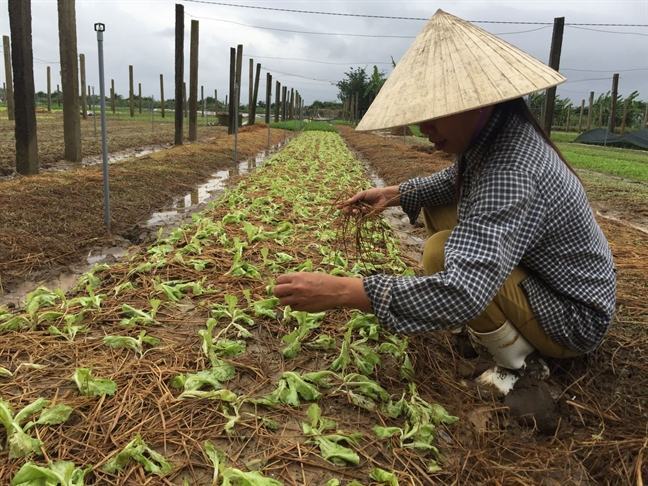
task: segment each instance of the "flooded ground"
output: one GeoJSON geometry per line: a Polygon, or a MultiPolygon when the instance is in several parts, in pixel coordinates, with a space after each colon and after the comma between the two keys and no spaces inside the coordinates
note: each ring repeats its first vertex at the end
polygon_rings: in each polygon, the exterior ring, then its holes
{"type": "MultiPolygon", "coordinates": [[[[147,220],[133,228],[133,231],[124,238],[117,236],[113,237],[110,246],[93,248],[87,254],[83,260],[49,273],[47,277],[37,280],[32,279],[23,281],[12,287],[0,288],[0,305],[12,307],[20,306],[26,295],[37,288],[42,286],[52,289],[57,288],[67,291],[73,288],[79,276],[88,271],[95,265],[103,263],[114,263],[128,254],[128,249],[136,244],[145,244],[154,240],[160,232],[165,233],[190,220],[192,214],[203,209],[206,204],[224,192],[231,178],[247,175],[255,169],[262,166],[268,156],[280,149],[283,143],[273,145],[270,151],[259,152],[256,156],[239,162],[226,169],[218,170],[205,182],[196,186],[193,190],[175,199],[167,208],[151,214],[147,220]]],[[[130,149],[122,152],[130,154],[120,158],[118,152],[110,163],[132,158],[135,151],[139,157],[164,148],[166,146],[150,146],[139,149],[130,149]]]]}

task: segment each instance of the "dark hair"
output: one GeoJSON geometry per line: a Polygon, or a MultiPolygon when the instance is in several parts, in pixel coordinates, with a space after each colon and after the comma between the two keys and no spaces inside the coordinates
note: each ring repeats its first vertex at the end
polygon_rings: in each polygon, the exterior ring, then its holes
{"type": "MultiPolygon", "coordinates": [[[[529,108],[523,98],[517,98],[499,104],[496,109],[498,108],[502,109],[506,113],[518,115],[520,117],[529,122],[545,141],[556,153],[569,170],[580,180],[579,176],[568,162],[560,150],[550,138],[545,131],[529,108]]],[[[506,115],[503,119],[509,119],[506,115]]]]}
{"type": "MultiPolygon", "coordinates": [[[[499,117],[497,124],[491,132],[489,138],[482,143],[490,144],[498,134],[501,129],[512,116],[518,116],[531,124],[544,140],[556,153],[568,169],[580,182],[580,177],[566,160],[564,156],[547,134],[527,105],[523,98],[515,98],[495,105],[494,111],[498,111],[503,115],[499,117]]],[[[457,202],[459,199],[463,179],[463,172],[465,169],[460,158],[459,168],[457,176],[455,191],[455,195],[457,202]]]]}

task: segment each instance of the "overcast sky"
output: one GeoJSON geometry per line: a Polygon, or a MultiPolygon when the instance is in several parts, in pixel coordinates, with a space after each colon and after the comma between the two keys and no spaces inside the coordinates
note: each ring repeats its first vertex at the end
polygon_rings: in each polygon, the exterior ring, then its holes
{"type": "MultiPolygon", "coordinates": [[[[337,88],[330,83],[338,81],[351,66],[367,66],[369,72],[376,61],[384,72],[391,72],[390,57],[398,61],[413,40],[408,38],[355,37],[340,35],[313,35],[260,29],[230,23],[303,31],[384,35],[416,36],[423,26],[423,21],[358,18],[266,11],[185,1],[185,42],[186,76],[188,81],[189,35],[191,19],[198,18],[200,26],[199,82],[211,96],[216,88],[221,100],[227,92],[229,67],[229,46],[244,44],[244,55],[250,55],[263,65],[260,98],[265,96],[265,69],[270,70],[275,80],[300,91],[306,102],[337,99],[337,88]],[[342,64],[326,64],[294,60],[270,59],[266,57],[294,58],[342,64]],[[298,75],[309,79],[290,76],[286,73],[298,75]]],[[[142,82],[144,94],[159,97],[159,73],[165,74],[165,96],[173,97],[174,30],[174,0],[76,0],[78,52],[86,55],[88,84],[97,86],[97,46],[93,22],[106,23],[105,50],[107,84],[114,77],[118,94],[126,94],[128,89],[128,64],[134,65],[135,82],[142,82]]],[[[648,24],[648,0],[608,0],[429,1],[321,0],[229,0],[229,3],[297,9],[429,18],[438,7],[467,20],[530,21],[551,22],[554,17],[564,16],[567,23],[619,23],[648,24]]],[[[648,27],[587,27],[598,31],[566,26],[560,68],[569,81],[558,87],[558,93],[579,103],[592,90],[598,93],[610,90],[612,73],[620,72],[619,90],[623,95],[637,89],[645,100],[648,96],[648,27]]],[[[59,59],[56,0],[32,0],[34,68],[36,90],[46,90],[46,65],[52,66],[54,88],[59,82],[57,63],[59,59]]],[[[480,24],[481,27],[496,34],[544,62],[548,61],[552,28],[533,25],[480,24]]],[[[0,0],[0,34],[10,34],[7,0],[0,0]]],[[[242,100],[247,101],[248,57],[244,61],[242,100]]],[[[5,66],[0,62],[3,81],[5,66]]]]}

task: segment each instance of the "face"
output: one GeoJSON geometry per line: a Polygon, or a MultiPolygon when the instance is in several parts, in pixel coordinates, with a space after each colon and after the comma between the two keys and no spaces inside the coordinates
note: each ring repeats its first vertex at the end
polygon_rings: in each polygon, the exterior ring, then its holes
{"type": "Polygon", "coordinates": [[[468,147],[476,130],[481,128],[479,125],[485,122],[489,118],[492,111],[492,107],[485,107],[487,108],[478,109],[456,114],[441,118],[420,123],[420,130],[434,144],[436,148],[450,154],[458,154],[464,152],[468,147]]]}

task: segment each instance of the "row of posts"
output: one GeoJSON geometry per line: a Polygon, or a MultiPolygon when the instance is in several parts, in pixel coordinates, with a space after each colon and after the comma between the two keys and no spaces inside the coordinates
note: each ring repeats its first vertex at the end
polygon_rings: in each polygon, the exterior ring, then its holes
{"type": "MultiPolygon", "coordinates": [[[[8,0],[11,36],[3,36],[3,43],[6,78],[5,83],[5,97],[9,116],[15,117],[16,157],[16,171],[22,174],[34,174],[38,172],[38,155],[33,68],[31,0],[8,0]]],[[[64,137],[64,159],[71,161],[82,161],[80,113],[87,116],[86,97],[94,94],[87,85],[85,77],[85,55],[77,55],[75,0],[58,0],[58,18],[64,137]]],[[[190,68],[188,102],[186,102],[187,92],[184,80],[184,8],[179,3],[176,7],[175,99],[175,144],[182,144],[184,116],[189,111],[189,141],[197,140],[198,41],[199,25],[197,20],[191,21],[190,68]]],[[[275,103],[275,120],[302,117],[303,101],[299,93],[292,88],[289,92],[277,82],[277,99],[275,103]],[[280,89],[283,95],[279,104],[280,89]]],[[[255,118],[261,65],[256,64],[256,74],[251,91],[249,124],[254,124],[255,118]]],[[[268,72],[266,80],[266,121],[270,122],[272,76],[268,72]]],[[[133,67],[129,65],[129,105],[131,116],[135,113],[133,67]]],[[[240,54],[236,59],[238,85],[240,90],[240,75],[242,60],[242,46],[239,46],[240,54]]],[[[110,94],[112,111],[115,112],[116,97],[113,80],[111,80],[110,94]]],[[[161,112],[165,117],[163,78],[160,74],[161,112]]],[[[51,70],[48,65],[48,105],[51,110],[51,70]]],[[[233,120],[231,109],[234,97],[230,96],[228,101],[230,125],[233,120]]],[[[202,109],[204,114],[205,106],[204,90],[201,86],[202,109]]],[[[138,88],[140,113],[142,101],[140,82],[138,88]]],[[[100,101],[108,101],[105,92],[100,101]]],[[[240,104],[240,93],[235,98],[240,104]]]]}

